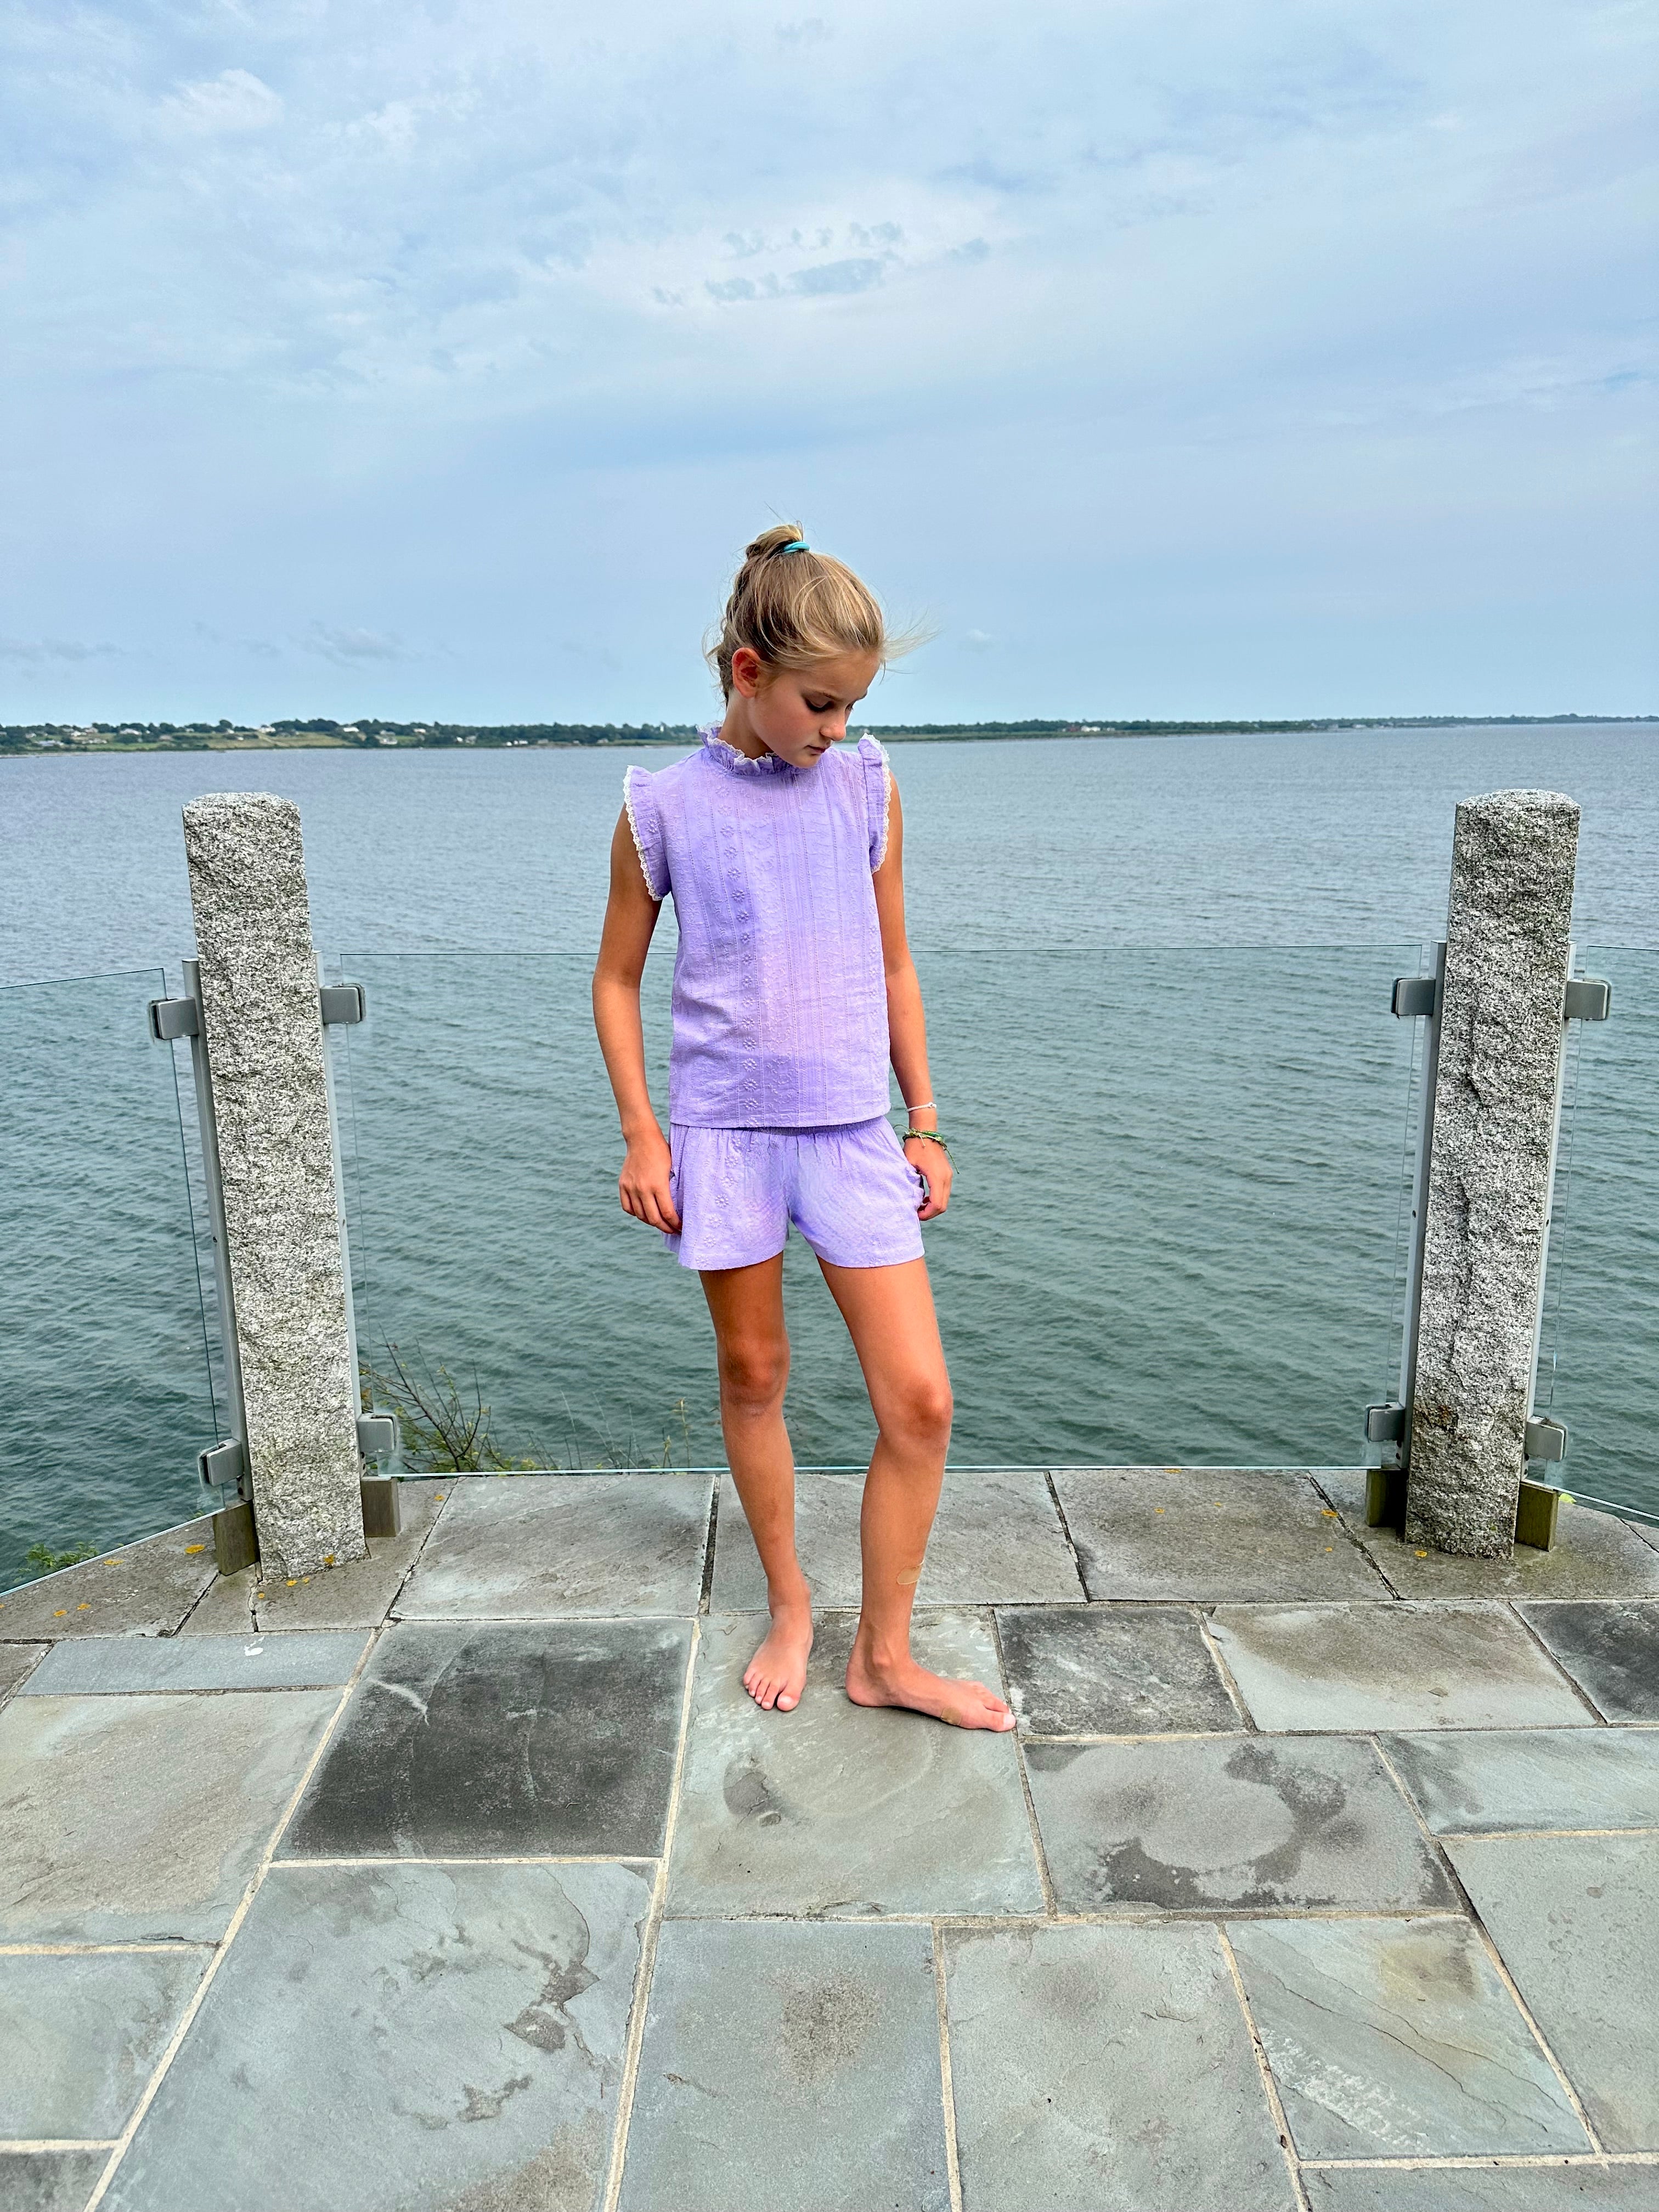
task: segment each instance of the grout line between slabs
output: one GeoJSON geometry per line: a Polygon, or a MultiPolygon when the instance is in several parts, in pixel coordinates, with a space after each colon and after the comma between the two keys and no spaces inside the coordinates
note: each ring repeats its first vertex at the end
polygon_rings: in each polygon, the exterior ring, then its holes
{"type": "Polygon", "coordinates": [[[233,1942],[246,1918],[282,1840],[317,1769],[333,1741],[344,1710],[375,1649],[380,1631],[371,1632],[350,1680],[342,1689],[337,1705],[286,1805],[225,1931],[146,2084],[84,2208],[84,2212],[96,2212],[184,2041],[233,1942]]]}
{"type": "Polygon", "coordinates": [[[101,2149],[109,2150],[113,2147],[116,2138],[0,2138],[0,2154],[51,2154],[101,2149]]]}
{"type": "Polygon", "coordinates": [[[1507,1610],[1553,1670],[1563,1679],[1597,1725],[1604,1727],[1609,1724],[1606,1717],[1551,1650],[1514,1600],[1505,1601],[1507,1610]]]}
{"type": "Polygon", "coordinates": [[[632,2002],[602,2212],[616,2212],[623,2183],[629,2136],[659,1939],[665,1914],[665,1893],[680,1806],[701,1638],[701,1621],[694,1619],[686,1666],[679,1729],[662,1845],[641,1942],[632,2002]]]}
{"type": "MultiPolygon", "coordinates": [[[[1053,1918],[1058,1911],[1057,1894],[1053,1883],[1030,1788],[1018,1717],[1014,1728],[1006,1732],[1013,1740],[1017,1767],[1046,1915],[1053,1918]]],[[[1000,1620],[994,1608],[990,1608],[991,1636],[997,1659],[1003,1698],[1013,1710],[1011,1686],[1000,1639],[1000,1620]]]]}
{"type": "Polygon", "coordinates": [[[1371,1738],[1376,1754],[1406,1803],[1432,1855],[1443,1867],[1480,1943],[1562,2088],[1595,2153],[1601,2154],[1605,2148],[1572,2081],[1557,2056],[1501,1955],[1442,1839],[1433,1835],[1423,1814],[1377,1737],[1371,1738]]]}
{"type": "Polygon", "coordinates": [[[1493,2168],[1526,2170],[1561,2167],[1601,2170],[1614,2166],[1652,2167],[1659,2165],[1659,2152],[1609,2153],[1565,2153],[1534,2154],[1495,2153],[1398,2158],[1310,2159],[1303,2162],[1308,2169],[1398,2172],[1486,2171],[1493,2168]]]}
{"type": "Polygon", "coordinates": [[[719,1477],[711,1479],[709,1509],[706,1531],[704,1555],[698,1604],[696,1609],[699,1616],[707,1617],[712,1610],[712,1588],[715,1571],[719,1510],[721,1488],[719,1477]]]}
{"type": "Polygon", "coordinates": [[[1081,1561],[1057,1487],[1052,1470],[1044,1469],[1044,1479],[1085,1601],[1089,1601],[1090,1595],[1081,1561]]]}
{"type": "Polygon", "coordinates": [[[0,1956],[89,1956],[111,1954],[149,1954],[186,1955],[194,1951],[209,1952],[219,1947],[214,1941],[179,1938],[144,1942],[15,1942],[0,1943],[0,1956]]]}
{"type": "Polygon", "coordinates": [[[1197,1620],[1200,1638],[1246,1729],[1253,1733],[1258,1732],[1257,1726],[1215,1635],[1209,1611],[1196,1604],[1192,1609],[1197,1620]]]}
{"type": "Polygon", "coordinates": [[[369,1866],[421,1867],[424,1866],[566,1865],[607,1865],[654,1866],[654,1855],[582,1854],[511,1854],[490,1855],[427,1854],[366,1854],[356,1856],[291,1856],[273,1860],[270,1871],[279,1874],[317,1869],[350,1869],[369,1866]]]}
{"type": "Polygon", "coordinates": [[[941,2091],[948,2186],[951,2212],[963,2212],[963,2203],[953,2081],[950,2045],[945,1962],[940,1926],[934,1922],[931,1932],[940,2065],[941,2091]]]}
{"type": "Polygon", "coordinates": [[[1298,2212],[1310,2212],[1310,2202],[1286,2116],[1261,2038],[1254,2018],[1238,1965],[1224,1924],[1219,1921],[1215,1923],[1217,1937],[1233,1985],[1285,2165],[1298,2212]]]}

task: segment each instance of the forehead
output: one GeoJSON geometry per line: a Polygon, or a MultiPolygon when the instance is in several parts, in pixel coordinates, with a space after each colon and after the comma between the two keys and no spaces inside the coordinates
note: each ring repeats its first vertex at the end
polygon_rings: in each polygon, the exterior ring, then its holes
{"type": "Polygon", "coordinates": [[[848,698],[862,696],[872,685],[879,665],[879,657],[873,653],[851,653],[813,664],[809,669],[793,672],[794,680],[803,691],[848,698]]]}

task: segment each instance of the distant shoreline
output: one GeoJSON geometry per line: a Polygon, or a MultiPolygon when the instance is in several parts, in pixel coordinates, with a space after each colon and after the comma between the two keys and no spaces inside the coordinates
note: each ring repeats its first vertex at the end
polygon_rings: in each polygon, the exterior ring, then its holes
{"type": "MultiPolygon", "coordinates": [[[[298,750],[568,750],[690,744],[696,741],[696,726],[412,724],[370,720],[344,726],[321,718],[264,726],[124,724],[0,726],[0,759],[51,754],[233,753],[298,750]]],[[[1659,715],[1545,715],[1358,717],[1283,720],[1031,722],[1021,723],[861,725],[857,732],[894,743],[1338,733],[1370,730],[1424,730],[1491,727],[1632,726],[1655,722],[1659,715]]]]}

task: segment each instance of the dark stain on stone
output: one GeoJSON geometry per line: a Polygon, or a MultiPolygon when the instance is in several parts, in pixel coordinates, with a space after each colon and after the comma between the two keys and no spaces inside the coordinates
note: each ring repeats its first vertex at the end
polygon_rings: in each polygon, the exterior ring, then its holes
{"type": "Polygon", "coordinates": [[[805,2087],[815,2087],[855,2061],[876,2021],[878,2008],[871,1989],[862,1978],[843,1970],[785,1986],[781,2018],[781,2053],[785,2070],[794,2081],[805,2087]]]}
{"type": "Polygon", "coordinates": [[[661,1850],[690,1630],[652,1623],[526,1624],[398,1624],[384,1638],[283,1845],[283,1856],[374,1854],[485,1856],[550,1852],[653,1856],[661,1850]]]}
{"type": "Polygon", "coordinates": [[[751,1755],[729,1762],[723,1778],[723,1797],[727,1810],[735,1820],[753,1821],[758,1825],[770,1827],[781,1825],[787,1816],[787,1806],[775,1794],[760,1762],[751,1755]]]}
{"type": "Polygon", "coordinates": [[[1025,1757],[1028,1767],[1044,1773],[1061,1772],[1079,1758],[1086,1756],[1091,1747],[1082,1744],[1039,1743],[1030,1743],[1025,1748],[1025,1757]]]}
{"type": "Polygon", "coordinates": [[[526,2075],[510,2077],[494,2092],[480,2091],[470,2083],[462,2083],[466,2102],[458,2116],[465,2123],[497,2118],[512,2096],[531,2086],[532,2076],[526,2075]]]}
{"type": "Polygon", "coordinates": [[[1099,1861],[1100,1894],[1114,1901],[1146,1903],[1167,1908],[1201,1906],[1211,1901],[1201,1891],[1194,1871],[1151,1857],[1139,1838],[1133,1838],[1103,1853],[1099,1861]]]}
{"type": "Polygon", "coordinates": [[[1282,1844],[1257,1855],[1250,1863],[1255,1882],[1236,1901],[1249,1905],[1279,1902],[1293,1883],[1310,1845],[1332,1849],[1357,1841],[1364,1832],[1352,1819],[1338,1822],[1348,1802],[1346,1788],[1335,1778],[1297,1764],[1260,1741],[1246,1741],[1229,1759],[1224,1771],[1230,1778],[1270,1790],[1291,1815],[1293,1831],[1282,1844]]]}
{"type": "Polygon", "coordinates": [[[540,1994],[512,2021],[505,2024],[507,2031],[532,2046],[550,2053],[562,2050],[568,2039],[587,2057],[592,2057],[577,2023],[570,2018],[567,2008],[599,1978],[585,1964],[592,1942],[588,1923],[572,1905],[578,1928],[572,1956],[567,1962],[550,1954],[532,1952],[521,1943],[514,1946],[521,1954],[535,1958],[545,1971],[540,1994]]]}

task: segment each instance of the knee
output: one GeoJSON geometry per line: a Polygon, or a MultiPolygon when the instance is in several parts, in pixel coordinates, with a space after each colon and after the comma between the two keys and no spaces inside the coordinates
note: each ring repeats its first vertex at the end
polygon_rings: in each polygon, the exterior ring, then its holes
{"type": "Polygon", "coordinates": [[[787,1343],[760,1340],[724,1346],[719,1366],[722,1408],[741,1414],[770,1413],[781,1404],[787,1386],[789,1361],[787,1343]]]}
{"type": "Polygon", "coordinates": [[[890,1441],[919,1449],[942,1451],[948,1443],[953,1417],[953,1397],[948,1377],[942,1375],[919,1375],[903,1382],[884,1410],[880,1427],[890,1441]]]}

